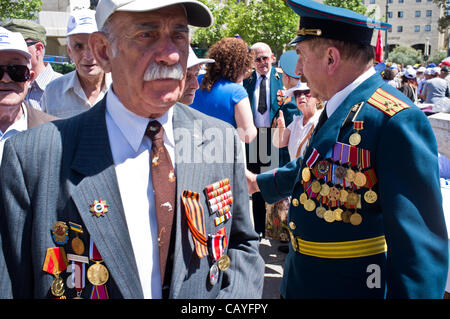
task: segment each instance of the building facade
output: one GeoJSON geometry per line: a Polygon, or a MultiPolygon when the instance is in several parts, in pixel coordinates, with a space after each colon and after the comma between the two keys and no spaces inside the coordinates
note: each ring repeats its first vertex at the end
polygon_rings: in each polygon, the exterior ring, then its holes
{"type": "Polygon", "coordinates": [[[440,51],[447,50],[448,45],[446,40],[448,32],[444,33],[439,32],[438,27],[438,19],[444,15],[444,10],[431,0],[362,0],[363,4],[369,8],[369,11],[375,10],[375,18],[386,21],[392,25],[392,30],[382,35],[387,38],[388,47],[390,52],[396,46],[400,45],[405,46],[409,46],[421,50],[424,55],[433,56],[440,51]]]}

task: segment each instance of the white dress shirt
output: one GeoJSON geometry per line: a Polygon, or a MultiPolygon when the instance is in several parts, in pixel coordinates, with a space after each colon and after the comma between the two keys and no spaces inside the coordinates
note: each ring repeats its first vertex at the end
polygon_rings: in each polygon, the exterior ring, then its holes
{"type": "Polygon", "coordinates": [[[23,113],[21,117],[11,125],[8,127],[4,133],[0,131],[0,165],[1,163],[4,145],[5,141],[12,136],[22,131],[23,131],[27,130],[28,126],[27,120],[28,116],[27,113],[27,109],[23,103],[21,105],[23,113]]]}
{"type": "MultiPolygon", "coordinates": [[[[150,119],[139,116],[128,110],[119,100],[111,88],[106,96],[106,124],[120,192],[128,228],[144,296],[145,299],[162,298],[161,285],[161,276],[159,259],[158,236],[158,230],[155,207],[154,193],[150,165],[150,152],[152,144],[151,139],[144,135],[150,119]]],[[[172,122],[174,109],[170,108],[162,117],[155,119],[161,123],[165,130],[164,143],[169,153],[175,170],[175,147],[172,122]]]]}
{"type": "Polygon", "coordinates": [[[327,101],[326,106],[326,110],[328,118],[333,114],[336,109],[340,106],[351,92],[355,89],[362,83],[377,72],[375,70],[373,67],[368,70],[362,74],[346,87],[342,90],[338,92],[331,98],[327,101]]]}
{"type": "Polygon", "coordinates": [[[255,82],[254,101],[255,108],[254,113],[254,123],[257,128],[266,127],[271,127],[270,116],[270,78],[271,70],[270,68],[265,78],[266,84],[266,101],[267,109],[265,113],[261,114],[258,110],[259,99],[260,91],[260,86],[263,78],[260,74],[256,72],[257,76],[256,83],[255,82]]]}

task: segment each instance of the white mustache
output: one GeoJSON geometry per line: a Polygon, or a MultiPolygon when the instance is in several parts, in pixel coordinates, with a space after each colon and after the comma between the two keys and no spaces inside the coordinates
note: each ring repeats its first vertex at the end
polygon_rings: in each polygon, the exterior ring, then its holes
{"type": "Polygon", "coordinates": [[[150,81],[164,79],[171,79],[182,80],[184,76],[182,67],[179,63],[169,66],[156,63],[151,63],[147,68],[144,75],[143,80],[146,81],[150,81]]]}

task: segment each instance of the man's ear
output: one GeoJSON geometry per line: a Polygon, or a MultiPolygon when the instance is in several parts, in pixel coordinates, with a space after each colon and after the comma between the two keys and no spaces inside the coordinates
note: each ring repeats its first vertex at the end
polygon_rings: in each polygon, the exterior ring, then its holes
{"type": "Polygon", "coordinates": [[[41,42],[37,42],[34,46],[35,47],[36,55],[37,57],[41,57],[41,55],[43,59],[44,52],[44,48],[45,48],[43,44],[41,42]]]}
{"type": "Polygon", "coordinates": [[[30,79],[28,80],[31,84],[36,78],[36,73],[34,71],[30,70],[30,79]]]}
{"type": "Polygon", "coordinates": [[[95,32],[90,35],[89,39],[89,43],[90,49],[97,63],[101,66],[105,73],[111,72],[111,63],[112,63],[111,59],[113,55],[113,48],[110,46],[114,45],[107,39],[106,35],[100,32],[95,32]]]}
{"type": "Polygon", "coordinates": [[[333,74],[340,64],[341,60],[341,58],[339,50],[335,47],[329,47],[327,50],[326,54],[327,60],[327,69],[329,74],[333,74]]]}

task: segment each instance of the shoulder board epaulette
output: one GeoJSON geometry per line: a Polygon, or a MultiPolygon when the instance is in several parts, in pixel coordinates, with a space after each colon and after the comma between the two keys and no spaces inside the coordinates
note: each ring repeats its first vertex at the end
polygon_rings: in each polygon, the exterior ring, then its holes
{"type": "Polygon", "coordinates": [[[387,115],[391,117],[401,111],[411,107],[407,103],[399,99],[391,94],[380,88],[374,92],[374,94],[368,99],[367,103],[368,103],[380,110],[387,115]]]}

